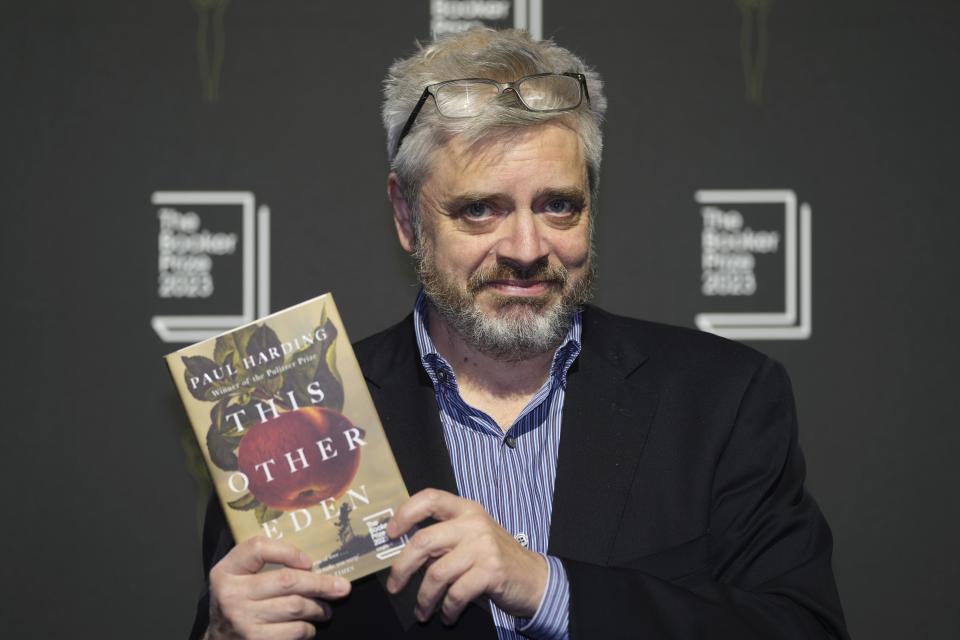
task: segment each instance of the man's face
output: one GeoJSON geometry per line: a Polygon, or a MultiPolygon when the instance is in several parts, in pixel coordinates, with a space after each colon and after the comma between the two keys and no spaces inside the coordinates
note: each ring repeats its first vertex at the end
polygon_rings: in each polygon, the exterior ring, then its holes
{"type": "Polygon", "coordinates": [[[422,232],[415,245],[418,269],[426,292],[445,321],[472,346],[489,355],[506,360],[524,359],[555,348],[566,334],[573,309],[588,299],[592,280],[591,217],[586,167],[578,136],[564,125],[552,123],[518,130],[471,148],[455,136],[435,153],[430,172],[421,189],[420,205],[422,232]]]}

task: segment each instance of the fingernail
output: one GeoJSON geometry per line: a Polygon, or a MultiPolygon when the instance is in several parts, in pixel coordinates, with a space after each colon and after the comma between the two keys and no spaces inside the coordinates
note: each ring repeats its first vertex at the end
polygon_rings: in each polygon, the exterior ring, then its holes
{"type": "Polygon", "coordinates": [[[396,581],[391,575],[387,580],[386,584],[387,590],[391,593],[396,593],[396,581]]]}
{"type": "Polygon", "coordinates": [[[339,594],[343,594],[347,592],[349,586],[347,581],[343,578],[337,577],[334,582],[334,588],[335,592],[339,594]]]}
{"type": "Polygon", "coordinates": [[[393,518],[387,522],[386,531],[387,535],[392,538],[395,536],[394,532],[396,528],[393,518]]]}
{"type": "Polygon", "coordinates": [[[305,565],[312,566],[312,561],[309,556],[305,553],[301,551],[299,554],[299,563],[305,565]]]}

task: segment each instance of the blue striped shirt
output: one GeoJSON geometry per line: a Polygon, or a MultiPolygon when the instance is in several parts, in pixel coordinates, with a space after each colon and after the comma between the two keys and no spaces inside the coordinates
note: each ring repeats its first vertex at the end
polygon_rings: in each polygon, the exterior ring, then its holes
{"type": "Polygon", "coordinates": [[[554,355],[548,378],[505,433],[489,415],[467,404],[461,397],[453,368],[437,351],[427,331],[427,299],[421,291],[414,312],[416,337],[423,366],[433,383],[446,442],[460,496],[480,503],[491,516],[523,546],[544,555],[548,563],[548,581],[544,596],[535,615],[529,619],[514,618],[491,603],[493,621],[501,640],[527,637],[555,639],[568,638],[569,604],[569,584],[561,561],[547,553],[567,371],[581,351],[581,321],[579,311],[575,314],[566,338],[554,355]]]}

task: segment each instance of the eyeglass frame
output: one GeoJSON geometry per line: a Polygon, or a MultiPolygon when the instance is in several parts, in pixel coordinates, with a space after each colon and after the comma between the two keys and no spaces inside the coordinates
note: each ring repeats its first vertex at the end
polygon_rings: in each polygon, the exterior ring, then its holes
{"type": "MultiPolygon", "coordinates": [[[[512,82],[503,83],[487,78],[465,78],[449,80],[431,84],[425,87],[399,135],[394,153],[398,153],[402,142],[411,129],[417,117],[428,97],[432,95],[436,105],[436,95],[434,91],[445,85],[459,82],[472,81],[495,85],[498,89],[497,98],[508,90],[512,90],[524,108],[532,112],[544,113],[570,111],[579,107],[583,103],[584,97],[590,103],[590,98],[585,75],[581,73],[571,72],[559,73],[545,72],[524,76],[512,82]],[[519,92],[515,90],[516,85],[530,78],[544,77],[546,76],[565,76],[577,79],[580,85],[580,98],[576,105],[558,109],[533,109],[528,106],[519,92]]],[[[455,118],[455,116],[443,116],[455,118]]],[[[473,116],[461,116],[464,118],[473,116]]]]}

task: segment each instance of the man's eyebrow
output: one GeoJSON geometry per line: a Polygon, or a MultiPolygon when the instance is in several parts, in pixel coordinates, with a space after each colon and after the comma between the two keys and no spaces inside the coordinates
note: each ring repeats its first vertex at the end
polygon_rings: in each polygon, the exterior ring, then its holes
{"type": "Polygon", "coordinates": [[[443,207],[446,212],[456,213],[471,204],[479,202],[499,202],[510,201],[511,199],[508,195],[501,193],[468,192],[451,197],[443,202],[443,207]]]}
{"type": "Polygon", "coordinates": [[[569,187],[549,188],[540,189],[535,195],[533,199],[538,200],[548,197],[551,198],[563,198],[568,199],[580,206],[584,206],[587,201],[587,197],[586,193],[582,188],[576,187],[569,187]]]}

